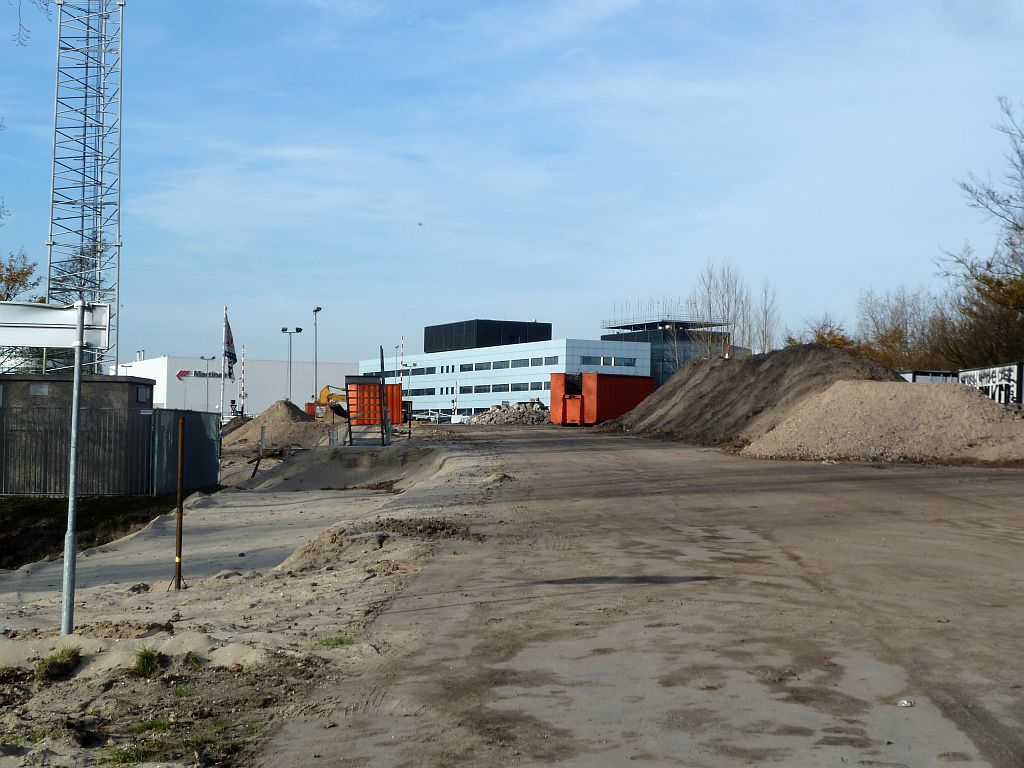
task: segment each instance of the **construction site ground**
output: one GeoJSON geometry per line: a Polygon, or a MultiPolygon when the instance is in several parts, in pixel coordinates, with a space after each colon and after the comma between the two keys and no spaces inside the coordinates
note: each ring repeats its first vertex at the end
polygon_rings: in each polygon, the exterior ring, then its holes
{"type": "MultiPolygon", "coordinates": [[[[83,556],[77,641],[87,656],[78,674],[64,682],[0,682],[4,696],[0,765],[86,765],[132,753],[162,765],[360,766],[635,765],[736,766],[1020,766],[1024,761],[1024,659],[1019,652],[1024,596],[1022,570],[1021,469],[765,460],[628,435],[548,427],[458,427],[426,429],[413,441],[353,462],[328,448],[303,453],[278,465],[252,487],[193,498],[186,519],[186,592],[165,591],[173,526],[165,516],[141,533],[83,556]],[[142,642],[167,653],[167,672],[144,686],[129,675],[132,651],[142,642]],[[188,755],[166,743],[189,728],[188,755]],[[156,716],[170,723],[158,732],[138,728],[156,716]],[[201,728],[215,717],[214,737],[204,742],[201,728]],[[189,649],[197,669],[182,667],[189,649]]],[[[0,620],[19,634],[0,640],[0,667],[21,670],[59,644],[58,563],[40,563],[0,576],[0,620]]]]}

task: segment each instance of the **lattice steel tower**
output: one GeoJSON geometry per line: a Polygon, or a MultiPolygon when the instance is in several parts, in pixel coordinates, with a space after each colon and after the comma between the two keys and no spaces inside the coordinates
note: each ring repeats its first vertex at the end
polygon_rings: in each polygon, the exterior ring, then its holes
{"type": "MultiPolygon", "coordinates": [[[[109,304],[111,316],[110,348],[87,350],[82,360],[88,372],[103,373],[117,362],[119,301],[121,136],[122,30],[124,0],[56,0],[59,9],[50,227],[48,246],[47,302],[67,305],[79,300],[109,304]]],[[[47,350],[46,367],[49,372],[69,367],[72,356],[66,351],[47,350]]]]}

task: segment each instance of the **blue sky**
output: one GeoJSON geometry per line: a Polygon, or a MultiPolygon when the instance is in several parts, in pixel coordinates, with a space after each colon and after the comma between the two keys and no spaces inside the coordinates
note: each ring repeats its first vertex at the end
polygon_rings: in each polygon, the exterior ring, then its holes
{"type": "MultiPolygon", "coordinates": [[[[825,311],[852,326],[860,290],[937,283],[936,258],[969,240],[983,253],[991,248],[995,226],[965,205],[956,182],[970,173],[1001,175],[1005,147],[996,131],[999,95],[1024,100],[1024,5],[1014,0],[806,0],[563,0],[506,2],[315,0],[224,0],[203,4],[128,0],[125,13],[122,354],[218,354],[221,306],[228,304],[236,340],[254,358],[284,358],[283,325],[311,328],[311,308],[321,305],[319,355],[324,360],[353,360],[391,349],[403,333],[409,352],[421,349],[423,325],[480,317],[551,321],[556,336],[594,338],[618,305],[688,295],[694,274],[709,260],[733,263],[753,287],[767,277],[776,287],[785,324],[794,329],[825,311]]],[[[0,254],[22,247],[45,265],[51,143],[55,23],[29,10],[32,39],[26,48],[0,41],[0,190],[12,214],[0,231],[0,254]]],[[[312,358],[312,334],[296,338],[295,357],[312,358]]],[[[0,23],[13,30],[13,9],[0,4],[0,23]]]]}

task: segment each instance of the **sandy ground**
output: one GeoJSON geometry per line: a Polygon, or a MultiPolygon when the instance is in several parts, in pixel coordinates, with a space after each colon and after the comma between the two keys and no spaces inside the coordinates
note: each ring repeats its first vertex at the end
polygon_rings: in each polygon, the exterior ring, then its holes
{"type": "MultiPolygon", "coordinates": [[[[235,675],[234,688],[267,684],[269,693],[233,699],[221,718],[259,722],[221,764],[276,766],[439,766],[550,765],[1019,766],[1024,764],[1024,664],[1019,653],[1019,622],[1024,602],[1019,564],[1024,535],[1019,499],[1024,470],[770,461],[633,437],[548,428],[452,427],[453,442],[416,443],[436,451],[355,468],[320,451],[282,464],[253,488],[198,499],[185,520],[195,544],[185,566],[190,590],[166,593],[167,560],[153,553],[172,544],[167,530],[153,529],[84,557],[79,622],[88,664],[77,676],[4,705],[4,732],[59,711],[76,722],[8,748],[0,764],[88,764],[115,747],[85,746],[80,733],[120,718],[95,686],[135,684],[121,672],[142,633],[177,662],[185,648],[197,648],[206,669],[235,675]],[[431,536],[420,518],[448,520],[471,533],[431,536]],[[317,638],[341,634],[355,638],[352,646],[314,647],[317,638]],[[136,581],[152,583],[150,592],[129,591],[136,581]]],[[[0,576],[0,622],[21,630],[13,640],[0,638],[0,666],[26,664],[58,643],[33,627],[56,627],[55,563],[0,576]]],[[[156,683],[138,694],[153,709],[184,708],[156,683]]],[[[203,702],[228,700],[213,676],[203,702]]],[[[207,752],[176,764],[215,764],[207,752]]]]}

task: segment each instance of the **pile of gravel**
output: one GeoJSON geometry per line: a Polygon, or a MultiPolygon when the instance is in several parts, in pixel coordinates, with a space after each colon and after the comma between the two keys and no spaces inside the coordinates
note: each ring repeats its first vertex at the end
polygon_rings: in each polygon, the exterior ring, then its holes
{"type": "Polygon", "coordinates": [[[898,382],[911,387],[890,369],[841,350],[820,345],[799,345],[759,355],[738,359],[691,360],[681,367],[671,379],[630,412],[603,425],[600,429],[661,436],[693,443],[741,448],[769,431],[787,416],[792,408],[809,396],[820,393],[839,380],[872,380],[898,382]]]}
{"type": "Polygon", "coordinates": [[[827,460],[851,459],[881,461],[951,461],[1017,463],[1024,460],[1024,416],[987,398],[979,391],[960,384],[942,383],[913,385],[862,381],[842,381],[803,401],[777,426],[745,448],[742,454],[757,457],[827,460]]]}
{"type": "Polygon", "coordinates": [[[469,420],[469,424],[491,424],[508,425],[524,424],[528,425],[539,424],[546,424],[549,420],[549,409],[541,402],[521,402],[508,405],[492,406],[489,411],[472,416],[469,420]]]}

